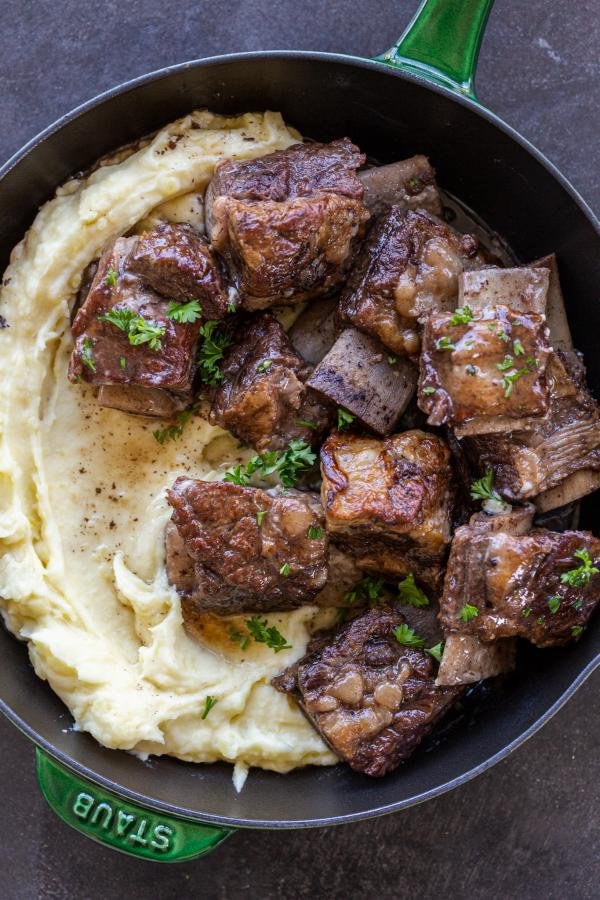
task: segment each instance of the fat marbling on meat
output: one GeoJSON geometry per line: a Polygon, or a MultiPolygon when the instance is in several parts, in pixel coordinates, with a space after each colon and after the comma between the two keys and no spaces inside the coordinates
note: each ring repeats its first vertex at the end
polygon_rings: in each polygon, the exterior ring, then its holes
{"type": "Polygon", "coordinates": [[[190,614],[210,612],[226,615],[247,611],[261,612],[292,609],[311,602],[325,585],[328,573],[327,554],[328,543],[318,496],[293,490],[274,492],[222,482],[209,482],[180,476],[166,495],[173,511],[166,535],[167,569],[170,580],[185,596],[190,614]]]}
{"type": "Polygon", "coordinates": [[[414,429],[382,440],[337,432],[331,434],[321,448],[322,498],[328,530],[333,541],[354,555],[361,568],[391,578],[412,573],[421,581],[436,584],[451,535],[451,513],[453,498],[453,479],[449,449],[440,437],[414,429]]]}
{"type": "Polygon", "coordinates": [[[402,645],[395,635],[395,630],[407,625],[404,616],[394,608],[376,607],[365,612],[331,635],[318,635],[305,657],[274,680],[275,687],[293,695],[309,720],[336,754],[356,771],[372,776],[384,776],[409,757],[461,693],[462,687],[440,687],[435,684],[436,663],[422,647],[402,645]]]}
{"type": "Polygon", "coordinates": [[[293,440],[302,440],[309,444],[317,443],[332,421],[333,411],[331,405],[305,383],[311,370],[295,351],[287,335],[277,320],[267,314],[263,314],[240,326],[237,339],[227,351],[221,365],[222,381],[213,394],[210,421],[227,429],[259,451],[283,449],[293,440]]]}
{"type": "Polygon", "coordinates": [[[261,309],[277,304],[290,304],[322,295],[344,280],[355,249],[363,234],[369,214],[362,201],[364,190],[355,172],[365,159],[357,147],[345,138],[326,144],[297,144],[287,149],[246,161],[228,160],[218,165],[206,195],[206,224],[213,246],[225,259],[247,309],[261,309]]]}

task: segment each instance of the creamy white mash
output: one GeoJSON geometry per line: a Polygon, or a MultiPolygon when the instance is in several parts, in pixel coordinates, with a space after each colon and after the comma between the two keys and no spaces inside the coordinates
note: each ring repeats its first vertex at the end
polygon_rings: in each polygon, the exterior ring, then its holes
{"type": "Polygon", "coordinates": [[[72,345],[68,320],[83,270],[109,240],[162,213],[176,221],[201,221],[201,197],[217,162],[226,157],[246,158],[285,148],[299,139],[275,112],[229,118],[198,112],[168,126],[132,155],[121,154],[85,178],[70,181],[41,210],[26,237],[14,251],[0,294],[0,311],[10,324],[0,335],[0,604],[8,629],[27,642],[35,670],[67,704],[78,728],[88,731],[102,744],[143,754],[169,754],[192,762],[234,761],[239,782],[247,765],[283,771],[303,764],[329,764],[336,760],[293,703],[270,687],[270,678],[304,652],[314,607],[269,617],[294,647],[278,654],[257,643],[243,651],[227,638],[227,624],[214,618],[202,645],[183,629],[179,598],[165,579],[163,533],[169,513],[164,491],[180,473],[216,480],[236,458],[236,442],[222,431],[194,417],[179,440],[159,444],[151,433],[161,424],[98,406],[88,385],[70,385],[65,374],[72,345]],[[200,718],[208,694],[218,701],[205,720],[200,718]]]}

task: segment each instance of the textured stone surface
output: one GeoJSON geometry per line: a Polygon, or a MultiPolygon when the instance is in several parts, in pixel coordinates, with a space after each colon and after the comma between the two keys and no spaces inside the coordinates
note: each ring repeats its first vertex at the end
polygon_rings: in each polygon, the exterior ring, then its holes
{"type": "MultiPolygon", "coordinates": [[[[455,792],[395,816],[330,830],[238,833],[210,858],[190,864],[161,868],[111,853],[70,831],[45,806],[35,784],[32,746],[5,721],[0,721],[2,751],[0,828],[4,834],[0,851],[0,891],[7,900],[146,897],[260,898],[423,898],[450,896],[455,900],[485,898],[590,898],[598,896],[600,775],[597,751],[600,739],[597,693],[600,677],[597,673],[547,727],[503,763],[455,792]]],[[[116,83],[170,63],[237,50],[293,48],[331,50],[367,55],[385,50],[413,13],[417,0],[279,2],[232,0],[220,6],[200,0],[180,0],[175,4],[149,0],[105,0],[101,5],[82,0],[19,0],[3,7],[0,73],[0,159],[6,158],[37,132],[72,107],[116,83]]],[[[600,23],[598,0],[528,0],[496,0],[482,51],[478,82],[480,99],[529,138],[559,166],[596,210],[600,209],[600,151],[597,140],[600,99],[600,23]]]]}

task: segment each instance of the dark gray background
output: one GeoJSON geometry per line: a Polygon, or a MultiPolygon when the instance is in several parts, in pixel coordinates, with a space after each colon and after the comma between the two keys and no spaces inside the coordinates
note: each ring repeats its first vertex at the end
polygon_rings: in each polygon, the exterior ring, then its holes
{"type": "MultiPolygon", "coordinates": [[[[67,829],[45,806],[35,785],[33,747],[6,722],[0,721],[2,756],[0,820],[0,894],[8,900],[87,898],[258,898],[439,898],[590,898],[599,896],[600,721],[596,696],[600,678],[597,673],[541,733],[493,770],[451,794],[398,815],[333,830],[238,833],[211,857],[189,864],[161,868],[109,852],[67,829]]],[[[329,50],[370,56],[386,49],[408,21],[418,0],[351,0],[292,0],[210,3],[199,0],[110,0],[92,4],[81,0],[18,0],[3,4],[0,73],[0,161],[62,113],[116,83],[175,62],[232,51],[291,48],[329,50]]],[[[600,5],[599,0],[497,0],[483,45],[478,82],[480,99],[529,138],[561,168],[596,211],[600,211],[600,5]]]]}

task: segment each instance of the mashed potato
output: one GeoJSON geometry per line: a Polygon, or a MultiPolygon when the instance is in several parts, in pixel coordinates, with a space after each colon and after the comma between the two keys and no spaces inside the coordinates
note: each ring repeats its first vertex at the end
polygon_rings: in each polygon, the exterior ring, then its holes
{"type": "Polygon", "coordinates": [[[8,629],[28,643],[33,666],[70,708],[78,728],[87,730],[102,744],[143,754],[170,754],[189,761],[208,762],[223,759],[245,766],[260,766],[283,772],[301,764],[331,764],[335,759],[295,706],[268,684],[272,676],[303,653],[314,608],[270,616],[294,648],[278,654],[256,643],[244,651],[228,640],[225,626],[216,620],[203,645],[189,638],[183,627],[178,596],[165,580],[163,530],[169,514],[164,490],[184,471],[201,478],[219,478],[236,457],[236,443],[224,432],[194,417],[179,440],[160,445],[152,435],[157,424],[98,406],[88,385],[69,385],[65,374],[72,345],[69,324],[70,309],[84,269],[110,239],[161,212],[181,221],[188,207],[196,225],[201,215],[201,196],[217,162],[224,157],[251,157],[287,147],[299,138],[275,113],[251,114],[229,119],[201,111],[172,124],[134,154],[118,156],[86,178],[69,182],[42,208],[24,241],[16,248],[3,280],[0,308],[10,327],[0,331],[0,430],[0,603],[8,629]],[[200,719],[207,694],[218,699],[208,718],[200,719]]]}

